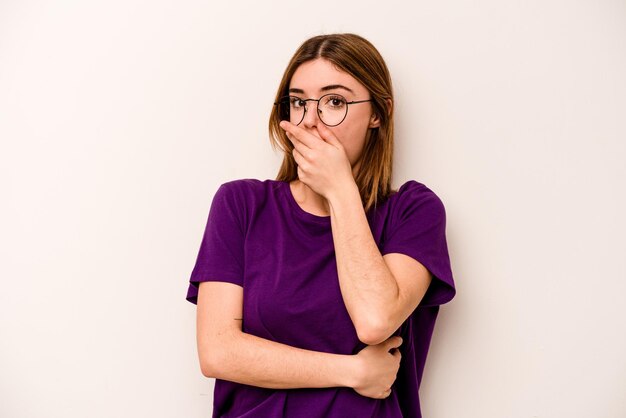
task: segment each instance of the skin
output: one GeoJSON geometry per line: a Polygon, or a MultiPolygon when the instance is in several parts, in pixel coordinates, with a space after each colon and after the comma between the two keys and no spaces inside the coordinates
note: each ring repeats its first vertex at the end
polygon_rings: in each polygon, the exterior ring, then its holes
{"type": "MultiPolygon", "coordinates": [[[[292,194],[303,209],[319,216],[331,216],[332,208],[331,199],[349,190],[356,191],[356,184],[354,180],[360,166],[360,161],[368,129],[380,127],[380,120],[374,112],[370,102],[348,105],[348,113],[342,123],[333,127],[326,126],[320,119],[316,109],[317,103],[307,101],[307,110],[301,123],[297,126],[286,121],[281,122],[280,126],[286,130],[286,134],[294,146],[294,158],[298,166],[298,179],[290,183],[292,194]]],[[[327,93],[339,93],[349,101],[370,99],[370,95],[366,88],[350,75],[334,67],[332,63],[324,59],[320,58],[300,65],[292,77],[289,92],[303,98],[318,98],[327,93]],[[331,85],[343,85],[351,91],[341,88],[322,91],[322,88],[331,85]]],[[[361,363],[359,369],[365,373],[353,387],[356,392],[364,396],[380,398],[390,396],[391,386],[395,380],[401,357],[399,350],[388,351],[399,346],[402,340],[398,337],[391,337],[377,344],[368,346],[356,355],[356,360],[361,363]]],[[[360,196],[352,193],[353,201],[360,205],[360,196]]]]}
{"type": "MultiPolygon", "coordinates": [[[[363,362],[372,347],[387,341],[415,309],[423,297],[432,279],[430,272],[418,261],[404,254],[392,253],[382,256],[372,235],[354,178],[359,168],[360,160],[368,129],[380,126],[380,121],[371,106],[371,102],[349,105],[347,117],[339,126],[329,127],[321,122],[315,108],[316,102],[307,102],[308,109],[302,122],[298,126],[283,120],[280,125],[294,146],[293,155],[298,167],[298,179],[290,184],[295,198],[306,211],[323,216],[330,216],[340,286],[344,302],[360,340],[369,346],[356,355],[363,362]]],[[[334,92],[344,95],[348,101],[370,99],[369,91],[350,75],[334,67],[329,61],[320,58],[303,64],[295,71],[290,84],[290,93],[303,98],[318,98],[326,93],[334,92]],[[348,87],[352,92],[340,88],[322,91],[323,87],[338,84],[348,87]]],[[[393,373],[394,381],[398,364],[387,364],[386,374],[393,373]]],[[[389,352],[378,352],[386,361],[389,352]]],[[[387,385],[386,395],[391,390],[387,385]]]]}
{"type": "MultiPolygon", "coordinates": [[[[300,141],[294,142],[294,136],[287,130],[287,136],[295,146],[294,157],[299,166],[298,171],[299,179],[292,181],[290,185],[293,196],[304,209],[319,216],[330,216],[328,199],[329,194],[343,189],[345,184],[353,183],[360,166],[360,160],[368,129],[380,127],[380,121],[374,112],[370,102],[348,105],[348,112],[344,121],[336,127],[328,127],[320,120],[316,110],[317,102],[307,102],[307,111],[303,120],[298,126],[309,140],[305,146],[300,145],[300,141]]],[[[293,74],[289,88],[304,91],[291,93],[303,98],[318,98],[327,93],[337,93],[343,95],[349,101],[371,99],[369,93],[365,87],[350,75],[335,68],[331,62],[322,58],[301,64],[293,74]],[[329,85],[342,85],[349,88],[352,92],[339,88],[323,92],[321,88],[329,85]]],[[[280,127],[296,126],[283,120],[280,127]]]]}
{"type": "MultiPolygon", "coordinates": [[[[392,334],[418,304],[428,285],[428,271],[419,263],[406,255],[394,253],[381,257],[371,234],[354,180],[368,129],[379,126],[369,102],[349,106],[348,114],[343,124],[328,128],[319,121],[313,102],[304,121],[297,127],[289,123],[281,124],[295,147],[294,156],[298,165],[299,180],[295,182],[294,197],[314,214],[330,213],[342,296],[361,341],[369,345],[353,356],[305,350],[253,336],[242,331],[243,290],[240,286],[212,281],[202,282],[199,289],[197,319],[198,350],[204,375],[261,387],[274,388],[326,387],[349,386],[363,396],[379,399],[388,398],[399,367],[401,338],[392,334]]],[[[322,59],[302,64],[294,75],[290,87],[302,89],[302,98],[318,98],[323,94],[320,88],[333,84],[342,84],[354,91],[353,95],[341,90],[330,91],[344,95],[350,101],[370,98],[366,89],[350,76],[336,69],[326,61],[322,59]]]]}

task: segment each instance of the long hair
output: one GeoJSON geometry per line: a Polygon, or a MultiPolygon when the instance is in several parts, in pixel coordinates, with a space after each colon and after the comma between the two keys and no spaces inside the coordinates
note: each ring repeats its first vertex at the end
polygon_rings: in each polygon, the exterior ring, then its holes
{"type": "MultiPolygon", "coordinates": [[[[292,76],[301,64],[319,58],[323,58],[333,63],[336,67],[352,76],[367,88],[371,97],[374,111],[380,119],[380,126],[368,129],[358,172],[355,179],[365,211],[385,200],[396,191],[391,189],[391,184],[393,157],[393,92],[391,78],[387,67],[380,53],[369,41],[358,35],[350,33],[340,33],[315,36],[307,40],[300,46],[291,59],[284,73],[276,94],[275,103],[282,97],[287,95],[292,76]],[[391,107],[386,100],[391,100],[391,107]]],[[[276,180],[290,182],[297,179],[297,165],[292,153],[294,147],[279,124],[281,120],[278,107],[274,105],[269,120],[270,143],[275,151],[277,146],[285,153],[276,180]]]]}

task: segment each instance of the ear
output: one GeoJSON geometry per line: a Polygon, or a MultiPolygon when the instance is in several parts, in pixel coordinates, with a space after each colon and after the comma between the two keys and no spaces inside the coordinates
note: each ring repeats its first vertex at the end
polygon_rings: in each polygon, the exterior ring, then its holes
{"type": "MultiPolygon", "coordinates": [[[[369,128],[373,128],[380,127],[381,122],[379,117],[378,114],[374,113],[371,117],[370,121],[369,128]]],[[[387,111],[388,115],[391,115],[392,105],[393,104],[391,99],[386,99],[387,105],[387,111]]]]}
{"type": "Polygon", "coordinates": [[[368,128],[375,128],[380,126],[380,119],[378,115],[379,114],[374,113],[371,117],[370,120],[370,124],[369,122],[368,128]]]}

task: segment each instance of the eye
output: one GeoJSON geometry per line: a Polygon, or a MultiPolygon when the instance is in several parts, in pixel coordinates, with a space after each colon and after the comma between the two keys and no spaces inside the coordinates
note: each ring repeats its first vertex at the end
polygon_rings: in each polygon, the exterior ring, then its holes
{"type": "Polygon", "coordinates": [[[305,103],[303,100],[297,97],[293,96],[291,96],[289,100],[290,100],[290,106],[293,108],[299,108],[304,107],[305,103]]]}
{"type": "Polygon", "coordinates": [[[342,96],[337,95],[333,95],[325,98],[325,105],[329,106],[333,108],[339,109],[346,105],[346,101],[344,97],[342,96]]]}

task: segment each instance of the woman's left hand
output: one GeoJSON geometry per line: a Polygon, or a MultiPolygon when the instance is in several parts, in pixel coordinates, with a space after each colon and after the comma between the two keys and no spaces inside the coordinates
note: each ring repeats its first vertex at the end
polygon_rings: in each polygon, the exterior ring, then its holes
{"type": "Polygon", "coordinates": [[[298,178],[314,191],[327,199],[339,192],[349,183],[355,183],[350,162],[344,148],[332,131],[322,124],[317,125],[317,131],[322,138],[308,132],[304,129],[287,121],[280,121],[280,127],[285,130],[288,138],[294,146],[293,155],[298,167],[298,178]]]}

